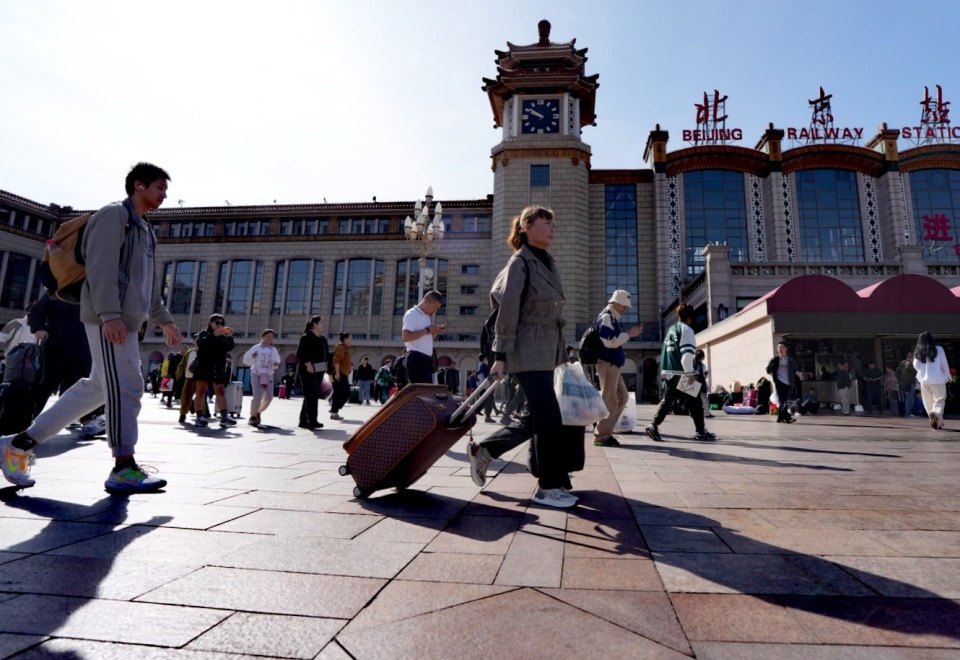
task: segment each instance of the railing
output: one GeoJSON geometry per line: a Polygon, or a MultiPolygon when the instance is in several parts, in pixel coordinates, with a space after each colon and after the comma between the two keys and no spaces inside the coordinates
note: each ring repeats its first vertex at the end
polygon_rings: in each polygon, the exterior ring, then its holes
{"type": "Polygon", "coordinates": [[[739,262],[731,264],[731,276],[736,277],[794,277],[804,275],[818,274],[841,278],[848,277],[889,277],[903,274],[903,264],[898,262],[894,263],[802,263],[798,262],[782,263],[747,263],[739,262]]]}

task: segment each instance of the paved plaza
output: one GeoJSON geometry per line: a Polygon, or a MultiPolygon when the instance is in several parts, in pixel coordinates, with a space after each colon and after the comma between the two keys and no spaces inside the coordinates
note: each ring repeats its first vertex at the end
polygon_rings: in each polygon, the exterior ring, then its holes
{"type": "MultiPolygon", "coordinates": [[[[165,492],[124,498],[102,491],[111,462],[104,441],[81,441],[67,431],[37,449],[36,486],[18,493],[6,488],[0,508],[0,658],[369,658],[457,659],[480,658],[959,658],[960,649],[960,421],[948,420],[946,431],[933,432],[926,420],[828,416],[804,417],[792,425],[776,424],[773,417],[719,416],[707,422],[720,441],[695,444],[691,419],[670,416],[661,428],[665,442],[655,444],[638,429],[617,448],[587,447],[586,468],[573,479],[581,505],[569,511],[554,510],[529,503],[536,484],[525,468],[526,445],[494,463],[484,490],[471,483],[463,439],[413,489],[354,500],[352,480],[337,473],[345,457],[341,444],[378,406],[349,406],[317,435],[296,427],[300,400],[276,401],[263,419],[279,428],[200,429],[176,424],[177,414],[145,396],[139,458],[170,481],[165,492]]],[[[641,424],[652,417],[652,406],[639,406],[641,424]]],[[[491,432],[495,425],[479,423],[475,435],[491,432]]]]}

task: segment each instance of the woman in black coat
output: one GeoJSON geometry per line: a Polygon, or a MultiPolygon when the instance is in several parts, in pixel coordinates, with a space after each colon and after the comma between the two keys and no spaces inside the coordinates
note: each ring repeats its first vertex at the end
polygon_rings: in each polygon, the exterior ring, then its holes
{"type": "Polygon", "coordinates": [[[296,354],[299,361],[299,373],[304,396],[304,400],[301,409],[299,427],[311,430],[322,428],[323,424],[318,422],[318,404],[322,380],[327,368],[327,363],[330,358],[327,340],[324,336],[325,325],[320,315],[315,315],[308,320],[299,342],[296,354]]]}
{"type": "Polygon", "coordinates": [[[213,387],[217,408],[220,412],[220,426],[234,426],[237,422],[230,418],[227,409],[224,382],[228,352],[234,348],[233,329],[225,325],[225,318],[219,314],[214,314],[209,317],[208,328],[197,337],[196,366],[192,368],[196,389],[194,401],[194,408],[197,415],[196,426],[206,427],[209,421],[203,414],[204,408],[204,399],[208,384],[213,387]]]}

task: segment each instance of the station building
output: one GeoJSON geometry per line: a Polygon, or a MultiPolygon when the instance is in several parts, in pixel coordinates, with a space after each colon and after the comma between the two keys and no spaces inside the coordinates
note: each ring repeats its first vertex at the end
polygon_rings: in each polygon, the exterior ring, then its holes
{"type": "MultiPolygon", "coordinates": [[[[641,400],[656,398],[660,341],[681,300],[697,308],[696,328],[717,383],[756,381],[780,339],[787,340],[805,372],[816,375],[847,357],[858,365],[872,359],[882,366],[899,361],[925,328],[944,342],[952,363],[960,348],[959,316],[943,312],[944,293],[960,288],[960,243],[954,221],[960,208],[960,128],[952,128],[942,90],[924,94],[920,122],[882,124],[874,130],[834,123],[826,91],[809,101],[812,122],[805,127],[757,127],[755,145],[742,144],[750,130],[731,128],[719,90],[693,99],[690,124],[671,133],[657,125],[624,169],[594,169],[584,133],[596,124],[599,74],[587,72],[587,48],[551,40],[549,22],[540,22],[538,41],[495,51],[498,65],[482,83],[500,138],[489,154],[494,187],[467,200],[440,199],[446,233],[438,252],[428,258],[429,287],[442,290],[448,301],[440,313],[449,330],[438,339],[439,362],[464,374],[475,367],[480,328],[489,311],[488,290],[510,254],[506,241],[512,217],[529,204],[549,205],[558,215],[553,249],[566,291],[567,339],[573,345],[616,288],[633,292],[635,305],[625,316],[626,326],[644,322],[644,332],[627,346],[626,380],[641,400]],[[835,302],[855,299],[872,303],[870,323],[838,321],[835,302]],[[802,290],[808,305],[799,311],[784,312],[784,300],[802,290]],[[877,301],[894,292],[906,297],[877,308],[877,301]]],[[[322,314],[332,339],[341,330],[353,334],[355,362],[366,354],[374,365],[399,354],[402,314],[416,302],[421,268],[403,233],[403,218],[413,214],[414,201],[363,203],[162,208],[150,215],[159,239],[157,255],[164,298],[183,331],[200,332],[210,313],[221,312],[238,334],[234,360],[270,326],[279,332],[278,349],[290,364],[307,317],[322,314]]],[[[60,222],[85,212],[0,191],[0,321],[15,318],[40,292],[37,269],[45,241],[60,222]]],[[[149,334],[143,345],[145,372],[157,364],[166,351],[160,332],[149,334]]]]}

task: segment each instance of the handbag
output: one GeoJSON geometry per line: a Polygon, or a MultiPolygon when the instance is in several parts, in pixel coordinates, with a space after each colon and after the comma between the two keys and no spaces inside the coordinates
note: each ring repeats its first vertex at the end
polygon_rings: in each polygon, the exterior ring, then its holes
{"type": "Polygon", "coordinates": [[[314,373],[321,374],[327,371],[327,361],[322,361],[320,362],[316,362],[312,363],[313,369],[314,369],[314,373]]]}
{"type": "Polygon", "coordinates": [[[161,379],[160,388],[159,388],[161,392],[172,392],[173,390],[174,379],[170,376],[166,376],[161,379]]]}
{"type": "Polygon", "coordinates": [[[259,374],[258,378],[259,380],[259,385],[265,387],[271,385],[272,380],[270,374],[259,374]]]}
{"type": "Polygon", "coordinates": [[[566,426],[587,426],[606,418],[610,413],[603,401],[600,393],[587,379],[582,367],[578,363],[571,364],[565,363],[556,367],[554,374],[554,388],[561,413],[562,423],[566,426]]]}

